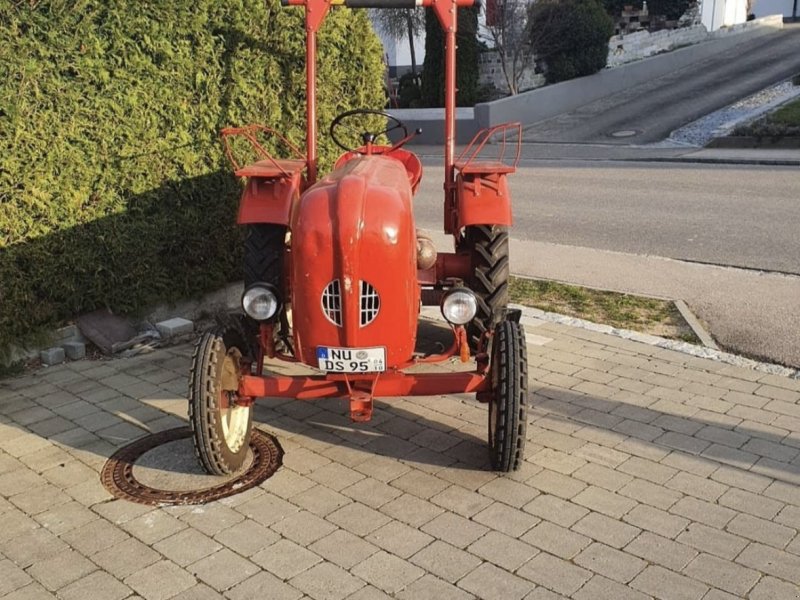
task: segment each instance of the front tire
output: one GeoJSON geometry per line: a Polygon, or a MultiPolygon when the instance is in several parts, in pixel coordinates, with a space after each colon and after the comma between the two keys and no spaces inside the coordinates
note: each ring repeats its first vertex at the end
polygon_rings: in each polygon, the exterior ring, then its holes
{"type": "Polygon", "coordinates": [[[242,357],[247,355],[247,348],[240,333],[236,329],[226,328],[204,334],[195,345],[189,384],[189,420],[192,431],[195,451],[204,469],[211,475],[227,475],[242,469],[247,455],[252,427],[252,406],[236,405],[237,393],[233,388],[242,372],[242,357]]]}
{"type": "Polygon", "coordinates": [[[492,391],[489,403],[488,428],[488,442],[491,465],[494,470],[504,472],[518,470],[524,458],[527,422],[527,357],[524,330],[520,324],[509,321],[502,321],[495,328],[491,343],[491,369],[492,391]]]}
{"type": "Polygon", "coordinates": [[[467,326],[468,337],[471,348],[477,349],[480,340],[484,333],[491,330],[504,319],[509,299],[508,283],[509,277],[509,236],[507,227],[495,225],[475,225],[466,227],[460,248],[470,251],[472,268],[472,273],[467,285],[477,295],[478,309],[475,317],[467,326]]]}

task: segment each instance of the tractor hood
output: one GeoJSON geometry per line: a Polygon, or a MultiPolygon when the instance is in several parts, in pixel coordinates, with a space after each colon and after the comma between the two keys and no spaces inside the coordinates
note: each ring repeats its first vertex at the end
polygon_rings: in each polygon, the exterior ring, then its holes
{"type": "Polygon", "coordinates": [[[306,191],[296,206],[291,218],[291,297],[295,350],[301,361],[316,366],[317,349],[321,346],[356,348],[386,347],[387,367],[408,361],[414,349],[419,308],[419,287],[417,282],[415,225],[412,210],[412,193],[407,172],[402,163],[394,158],[377,155],[353,158],[306,191]]]}

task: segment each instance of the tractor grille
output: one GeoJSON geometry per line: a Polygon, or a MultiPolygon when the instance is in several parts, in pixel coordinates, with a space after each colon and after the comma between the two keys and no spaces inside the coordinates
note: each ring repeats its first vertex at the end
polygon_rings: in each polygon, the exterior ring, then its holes
{"type": "Polygon", "coordinates": [[[377,292],[372,285],[367,282],[362,280],[360,283],[360,325],[363,327],[372,322],[376,317],[379,311],[380,305],[380,299],[377,292]]]}
{"type": "MultiPolygon", "coordinates": [[[[343,310],[340,280],[336,279],[328,284],[323,291],[321,300],[324,314],[333,324],[342,327],[342,321],[343,310]]],[[[365,281],[360,281],[359,318],[361,327],[367,326],[376,318],[380,308],[380,299],[376,290],[371,284],[365,281]]]]}
{"type": "Polygon", "coordinates": [[[342,303],[340,283],[337,278],[329,283],[323,291],[322,296],[322,303],[323,311],[327,318],[334,324],[338,326],[342,326],[342,303]]]}

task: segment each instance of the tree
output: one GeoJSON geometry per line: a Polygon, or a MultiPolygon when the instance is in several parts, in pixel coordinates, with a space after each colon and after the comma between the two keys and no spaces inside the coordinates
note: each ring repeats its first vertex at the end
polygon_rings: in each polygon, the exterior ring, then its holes
{"type": "Polygon", "coordinates": [[[402,41],[407,35],[411,58],[411,71],[413,75],[417,75],[417,66],[414,39],[423,29],[425,25],[425,16],[424,11],[418,8],[412,9],[370,9],[370,17],[380,31],[391,39],[397,42],[402,41]]]}
{"type": "Polygon", "coordinates": [[[502,71],[511,95],[519,93],[519,83],[523,74],[528,68],[533,57],[531,46],[531,21],[528,17],[529,0],[494,0],[486,4],[486,22],[485,33],[482,34],[498,54],[502,71]]]}
{"type": "Polygon", "coordinates": [[[529,17],[532,21],[531,32],[531,41],[537,57],[545,62],[547,83],[554,83],[595,73],[606,66],[609,39],[614,31],[613,21],[598,0],[539,0],[532,5],[529,17]]]}
{"type": "MultiPolygon", "coordinates": [[[[458,9],[457,34],[457,57],[456,86],[458,91],[456,101],[458,106],[472,106],[476,102],[478,93],[478,76],[479,72],[478,57],[479,50],[477,37],[478,23],[478,9],[474,8],[458,9]]],[[[444,107],[444,36],[439,21],[432,9],[425,9],[426,51],[422,76],[422,105],[428,107],[444,107]]]]}

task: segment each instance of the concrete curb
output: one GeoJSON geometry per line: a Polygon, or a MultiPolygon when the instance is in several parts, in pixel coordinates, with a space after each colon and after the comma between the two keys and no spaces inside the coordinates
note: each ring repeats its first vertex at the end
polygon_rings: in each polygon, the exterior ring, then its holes
{"type": "Polygon", "coordinates": [[[683,300],[678,299],[673,302],[676,307],[686,322],[703,344],[705,346],[719,351],[720,349],[713,339],[694,314],[683,300]]]}
{"type": "Polygon", "coordinates": [[[777,166],[800,166],[800,159],[796,160],[786,159],[732,158],[694,157],[685,156],[687,157],[661,157],[633,158],[613,159],[623,162],[653,162],[676,163],[713,164],[752,165],[777,166]]]}

